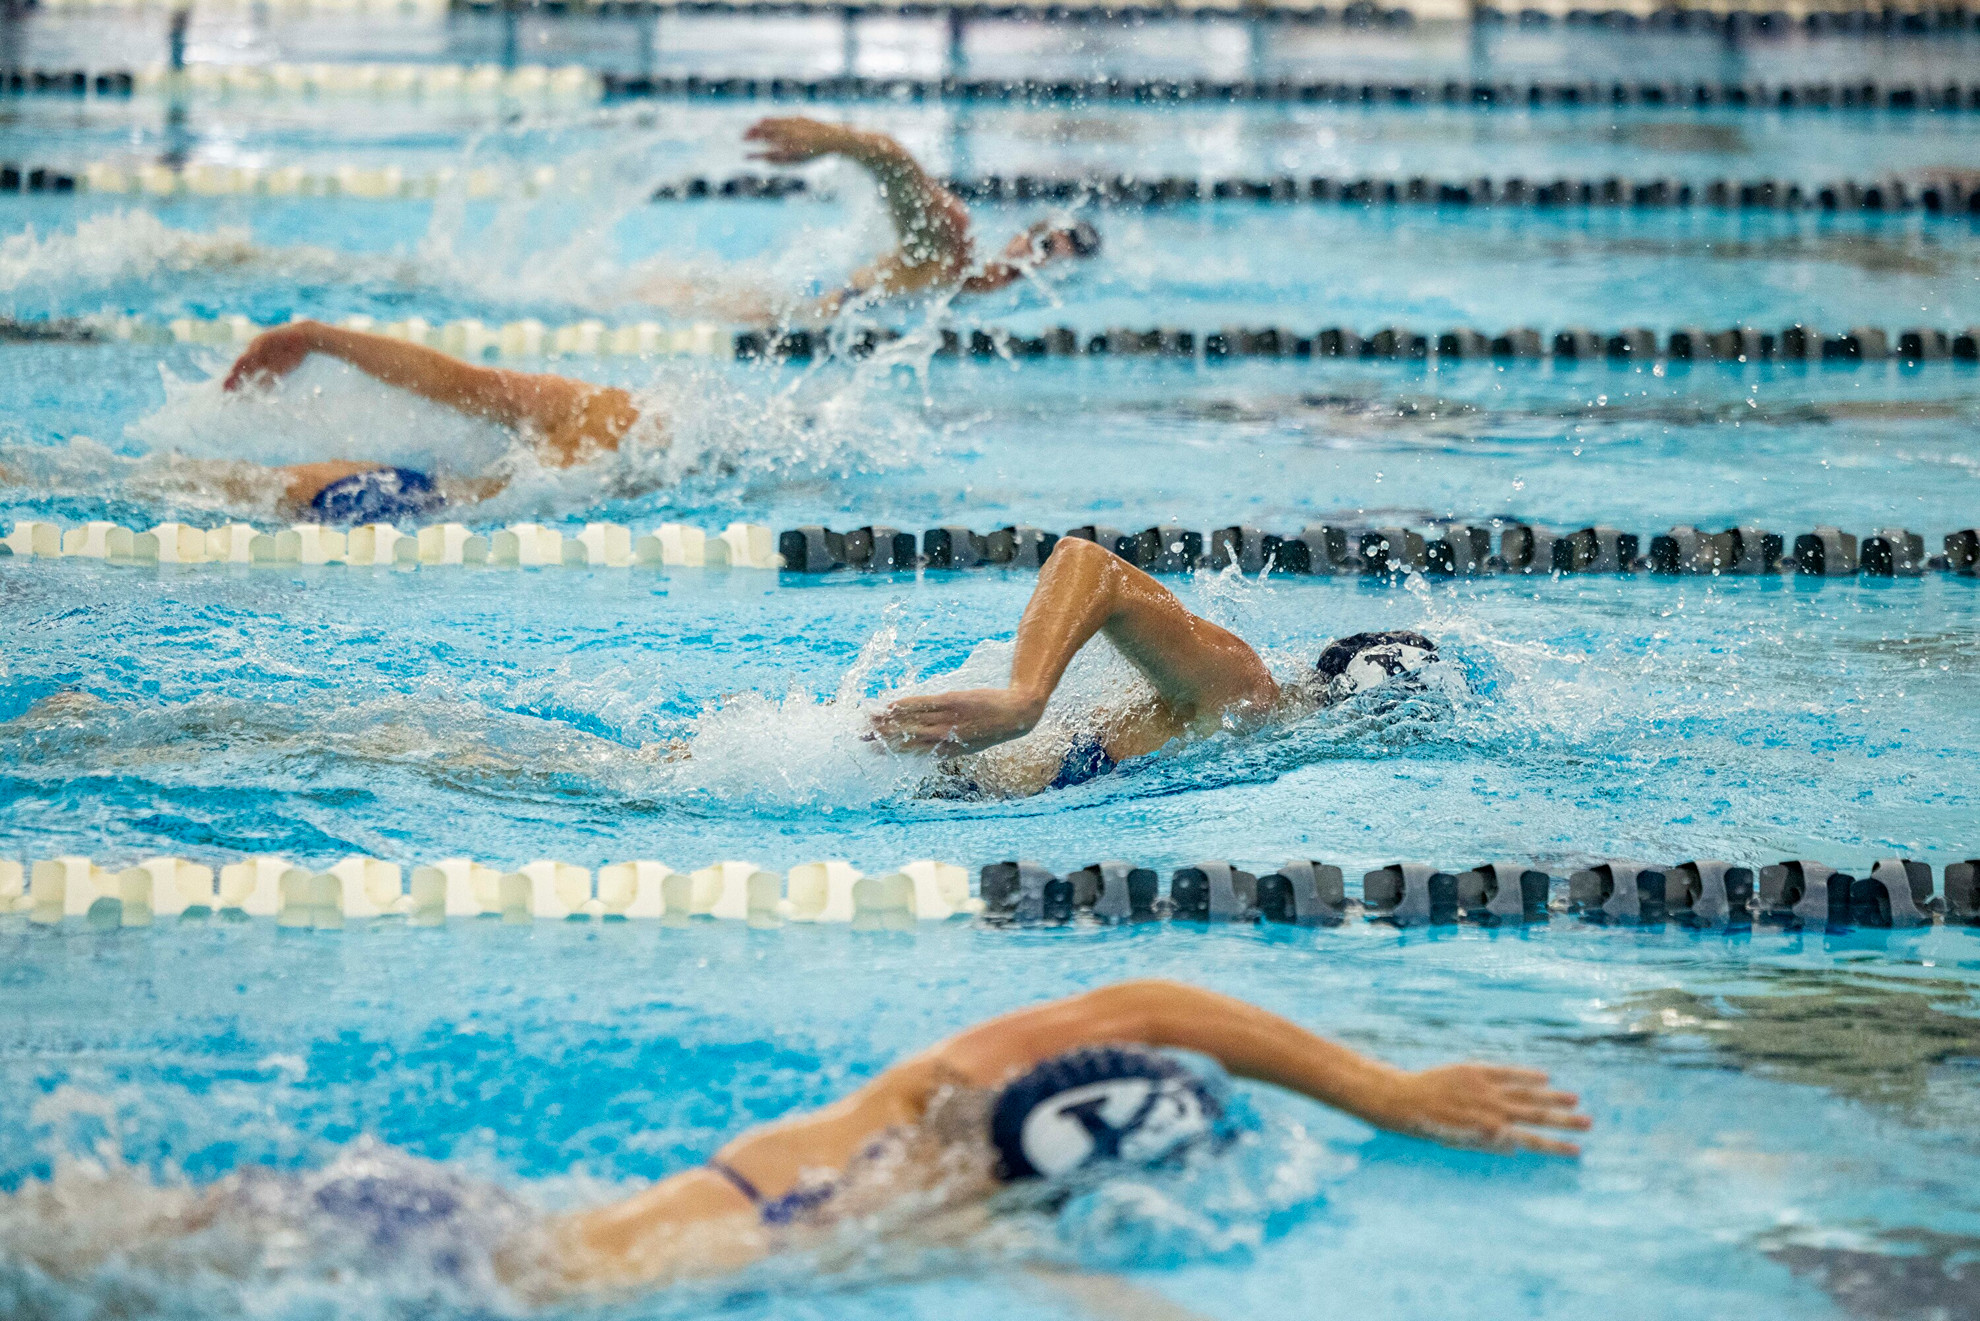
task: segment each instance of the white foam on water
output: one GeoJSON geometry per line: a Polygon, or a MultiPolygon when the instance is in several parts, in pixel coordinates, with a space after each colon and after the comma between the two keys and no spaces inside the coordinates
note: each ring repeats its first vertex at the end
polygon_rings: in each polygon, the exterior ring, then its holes
{"type": "Polygon", "coordinates": [[[379,282],[401,283],[412,274],[400,258],[348,254],[308,245],[270,247],[256,242],[248,230],[232,226],[205,231],[176,228],[149,211],[117,210],[81,219],[73,231],[42,233],[31,226],[0,240],[0,306],[19,316],[74,312],[77,299],[110,295],[127,286],[150,286],[173,296],[202,279],[242,279],[279,284],[379,282]]]}
{"type": "MultiPolygon", "coordinates": [[[[931,446],[928,429],[878,364],[824,366],[798,375],[690,360],[661,360],[631,369],[645,380],[632,391],[643,416],[616,449],[570,469],[545,465],[527,435],[459,412],[374,380],[343,363],[314,354],[284,380],[231,393],[220,389],[228,363],[215,358],[205,380],[185,380],[164,369],[165,405],[126,427],[126,440],[150,452],[140,460],[111,462],[112,491],[133,497],[268,517],[282,492],[278,477],[249,468],[346,458],[409,467],[442,478],[499,477],[507,484],[493,498],[451,511],[471,522],[578,515],[615,502],[663,500],[687,483],[699,500],[730,500],[795,479],[838,479],[907,466],[931,446]]],[[[103,495],[101,469],[93,483],[87,476],[105,453],[93,442],[65,458],[62,446],[23,446],[0,451],[0,466],[18,482],[48,491],[103,495]]],[[[582,363],[551,367],[583,376],[582,363]]]]}
{"type": "Polygon", "coordinates": [[[864,806],[885,798],[908,796],[931,768],[927,757],[891,753],[871,737],[871,715],[879,705],[867,696],[878,674],[903,667],[907,659],[896,617],[871,636],[832,694],[817,694],[796,687],[779,696],[756,692],[739,693],[710,706],[689,723],[684,749],[687,755],[674,769],[679,786],[731,798],[824,809],[864,806]]]}
{"type": "Polygon", "coordinates": [[[509,430],[379,382],[337,360],[313,354],[287,378],[266,386],[251,385],[232,393],[221,388],[232,359],[216,356],[208,361],[208,377],[190,381],[160,367],[167,399],[162,407],[126,427],[126,437],[150,450],[196,459],[244,461],[271,466],[334,459],[372,460],[411,467],[436,474],[481,474],[508,455],[516,444],[509,430]]]}
{"type": "MultiPolygon", "coordinates": [[[[50,1321],[139,1315],[162,1318],[378,1318],[439,1313],[519,1317],[529,1310],[498,1279],[496,1254],[528,1240],[542,1222],[541,1214],[516,1196],[453,1165],[427,1161],[363,1137],[336,1149],[317,1167],[292,1172],[248,1164],[201,1188],[170,1171],[148,1172],[119,1159],[112,1136],[85,1153],[59,1152],[47,1177],[28,1179],[12,1194],[0,1194],[0,1311],[14,1321],[50,1321]]],[[[118,1104],[65,1087],[37,1108],[36,1122],[49,1122],[52,1107],[114,1125],[118,1104]]]]}

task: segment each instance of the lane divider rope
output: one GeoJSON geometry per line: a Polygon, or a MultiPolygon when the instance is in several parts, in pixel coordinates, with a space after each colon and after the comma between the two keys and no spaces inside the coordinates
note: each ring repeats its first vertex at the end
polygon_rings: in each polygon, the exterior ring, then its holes
{"type": "Polygon", "coordinates": [[[141,926],[227,914],[273,920],[286,928],[341,929],[353,922],[392,919],[431,927],[470,917],[515,922],[591,920],[736,921],[763,928],[794,924],[835,924],[857,929],[911,929],[921,922],[971,919],[995,926],[1085,926],[1145,922],[1337,925],[1358,919],[1400,927],[1543,924],[1568,915],[1598,925],[1719,929],[1758,926],[1817,932],[1980,924],[1980,859],[1944,866],[1942,890],[1930,864],[1906,858],[1879,858],[1859,875],[1800,858],[1759,866],[1704,859],[1671,864],[1605,861],[1560,876],[1517,862],[1497,861],[1462,870],[1399,862],[1364,873],[1358,896],[1349,895],[1340,866],[1299,858],[1256,873],[1219,859],[1173,869],[1164,888],[1159,871],[1120,859],[1098,862],[1059,875],[1036,861],[1016,860],[983,865],[974,890],[963,866],[925,858],[872,877],[842,861],[805,863],[781,874],[735,859],[685,873],[648,859],[588,867],[542,858],[509,872],[462,857],[414,867],[353,855],[320,872],[267,854],[218,868],[162,855],[116,870],[72,854],[32,862],[0,861],[0,912],[24,913],[33,926],[141,926]]]}
{"type": "MultiPolygon", "coordinates": [[[[945,179],[946,186],[967,200],[1030,202],[1146,209],[1219,203],[1513,209],[1541,211],[1698,210],[1801,214],[1917,214],[1927,217],[1980,218],[1980,180],[1955,175],[1921,179],[1843,180],[1807,186],[1771,178],[1690,182],[1669,179],[1477,177],[1466,179],[1294,176],[1201,179],[1185,176],[1092,175],[1075,177],[1020,174],[945,179]]],[[[345,198],[371,200],[428,200],[454,190],[472,199],[588,195],[597,184],[591,171],[542,165],[522,172],[486,168],[417,170],[348,164],[317,168],[201,162],[178,164],[101,160],[70,168],[0,161],[0,192],[167,197],[345,198]]],[[[775,200],[832,196],[799,176],[743,173],[720,178],[693,176],[656,186],[650,201],[775,200]]]]}
{"type": "MultiPolygon", "coordinates": [[[[236,98],[388,99],[551,98],[568,101],[671,99],[723,101],[849,102],[853,101],[1066,104],[1270,103],[1383,107],[1567,108],[1620,107],[1794,111],[1862,110],[1952,112],[1980,110],[1980,81],[1725,81],[1692,79],[1359,81],[1296,79],[1011,79],[838,76],[814,78],[707,74],[655,75],[598,71],[582,66],[433,63],[274,63],[251,65],[194,63],[177,72],[162,64],[114,69],[11,68],[0,71],[0,94],[109,98],[171,94],[236,98]]],[[[1960,10],[1963,22],[1974,22],[1974,11],[1960,10]]]]}
{"type": "Polygon", "coordinates": [[[1920,578],[1933,572],[1980,576],[1980,528],[1947,533],[1941,553],[1928,553],[1923,536],[1902,528],[1883,528],[1862,537],[1827,524],[1792,538],[1752,525],[1711,531],[1685,524],[1647,538],[1602,524],[1567,531],[1508,520],[1414,528],[1315,523],[1289,536],[1237,524],[1203,532],[1167,524],[1133,532],[1087,524],[1063,534],[1015,524],[983,534],[958,525],[913,533],[878,524],[842,532],[814,524],[777,533],[763,525],[735,522],[714,536],[687,524],[665,523],[645,534],[618,523],[592,522],[575,531],[525,522],[483,532],[452,521],[407,531],[387,522],[342,529],[309,522],[271,531],[238,521],[210,529],[171,521],[141,531],[103,520],[67,527],[48,521],[17,520],[0,544],[0,559],[92,559],[120,565],[238,565],[387,567],[608,568],[691,567],[778,570],[811,576],[842,569],[892,573],[990,568],[1037,569],[1065,538],[1095,542],[1152,574],[1238,569],[1242,573],[1400,580],[1414,574],[1451,577],[1600,575],[1920,578]]]}
{"type": "MultiPolygon", "coordinates": [[[[1390,325],[1365,335],[1351,328],[1227,327],[1202,333],[1173,327],[1111,329],[1085,333],[1061,325],[1031,336],[998,329],[939,329],[934,356],[1004,362],[1063,357],[1144,356],[1201,362],[1232,358],[1397,360],[1441,363],[1466,361],[1640,364],[1706,361],[1739,365],[1768,362],[1844,365],[1894,360],[1909,367],[1930,362],[1980,363],[1980,326],[1952,330],[1913,326],[1895,331],[1866,325],[1831,334],[1797,321],[1776,330],[1740,325],[1714,330],[1693,326],[1662,333],[1644,326],[1604,332],[1579,325],[1548,334],[1527,326],[1490,333],[1463,326],[1432,334],[1390,325]]],[[[388,323],[359,314],[341,319],[339,325],[433,347],[466,359],[676,355],[805,361],[839,352],[863,358],[904,337],[894,329],[864,328],[839,336],[805,329],[731,332],[710,322],[670,328],[653,321],[614,325],[595,318],[553,327],[533,318],[492,325],[470,318],[435,324],[417,316],[388,323]]],[[[237,314],[158,321],[137,315],[46,320],[0,320],[0,342],[120,342],[240,347],[271,326],[237,314]]]]}
{"type": "Polygon", "coordinates": [[[91,559],[121,565],[237,565],[389,567],[594,568],[677,567],[775,570],[782,567],[772,528],[736,521],[715,535],[687,524],[664,523],[644,534],[617,523],[591,522],[574,531],[525,522],[482,532],[454,522],[426,525],[410,533],[390,523],[371,523],[344,529],[311,522],[269,531],[240,521],[210,528],[169,521],[141,531],[104,520],[68,527],[46,521],[17,520],[0,544],[0,558],[91,559]]]}
{"type": "Polygon", "coordinates": [[[786,571],[813,575],[843,569],[895,572],[917,569],[1038,568],[1063,538],[1095,542],[1149,573],[1172,574],[1237,567],[1242,573],[1398,579],[1408,576],[1630,574],[1916,578],[1931,572],[1980,575],[1980,530],[1964,529],[1945,536],[1943,553],[1928,553],[1923,536],[1902,528],[1884,528],[1862,537],[1827,524],[1792,538],[1752,525],[1710,531],[1684,524],[1647,538],[1602,524],[1568,531],[1501,519],[1477,523],[1438,522],[1423,528],[1322,523],[1285,536],[1242,524],[1208,532],[1164,524],[1135,532],[1091,523],[1060,534],[1029,526],[1009,526],[983,535],[961,525],[927,530],[921,537],[885,525],[840,532],[812,524],[779,534],[777,552],[786,571]]]}

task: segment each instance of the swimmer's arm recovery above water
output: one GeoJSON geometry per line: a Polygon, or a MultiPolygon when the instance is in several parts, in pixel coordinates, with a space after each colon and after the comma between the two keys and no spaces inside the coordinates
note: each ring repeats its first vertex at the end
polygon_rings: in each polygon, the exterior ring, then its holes
{"type": "Polygon", "coordinates": [[[552,1228],[557,1257],[544,1264],[557,1281],[546,1292],[628,1287],[739,1267],[770,1250],[770,1241],[736,1175],[769,1200],[787,1194],[808,1172],[841,1171],[882,1132],[916,1125],[945,1085],[993,1088],[1045,1061],[1083,1047],[1127,1044],[1192,1051],[1217,1060],[1229,1073],[1298,1092],[1386,1130],[1484,1150],[1577,1156],[1579,1147],[1532,1130],[1586,1130],[1575,1095],[1550,1089],[1544,1072],[1483,1064],[1456,1064],[1413,1073],[1376,1061],[1265,1010],[1221,994],[1169,981],[1142,979],[1007,1013],[956,1035],[889,1069],[845,1099],[814,1113],[758,1127],[725,1146],[710,1166],[675,1175],[622,1202],[566,1217],[552,1228]]]}
{"type": "MultiPolygon", "coordinates": [[[[378,380],[466,414],[527,432],[547,462],[569,467],[616,446],[640,415],[627,391],[545,373],[526,373],[473,364],[427,347],[379,335],[305,320],[267,330],[250,343],[225,378],[223,389],[236,392],[250,383],[271,381],[291,374],[313,353],[337,358],[378,380]]],[[[316,469],[341,468],[330,478],[383,465],[348,461],[296,466],[295,471],[312,475],[316,469]]]]}
{"type": "Polygon", "coordinates": [[[1185,733],[1209,733],[1231,721],[1242,724],[1265,719],[1281,704],[1281,689],[1256,652],[1238,636],[1188,611],[1173,594],[1147,574],[1093,542],[1066,538],[1054,546],[1018,627],[1009,685],[897,699],[874,719],[875,733],[895,750],[931,750],[950,755],[976,752],[1025,735],[1036,726],[1073,657],[1098,633],[1104,635],[1156,689],[1154,704],[1111,721],[1106,751],[1117,760],[1150,752],[1185,733]]]}
{"type": "Polygon", "coordinates": [[[751,158],[779,165],[799,164],[834,154],[858,164],[874,178],[898,241],[895,250],[849,277],[846,289],[825,299],[820,309],[826,317],[835,314],[847,299],[871,294],[894,296],[959,285],[965,278],[973,255],[967,206],[931,176],[900,143],[883,134],[797,116],[764,118],[745,132],[744,139],[759,145],[751,158]]]}
{"type": "Polygon", "coordinates": [[[1039,221],[1013,237],[996,259],[975,266],[970,212],[958,197],[924,169],[905,147],[885,134],[798,116],[764,118],[745,132],[745,139],[759,145],[751,158],[773,164],[794,165],[835,154],[853,162],[872,175],[893,226],[897,245],[891,253],[849,275],[845,287],[821,300],[810,310],[827,321],[853,299],[947,292],[982,295],[1009,286],[1046,263],[1065,258],[1090,256],[1099,249],[1099,236],[1090,225],[1039,221]]]}

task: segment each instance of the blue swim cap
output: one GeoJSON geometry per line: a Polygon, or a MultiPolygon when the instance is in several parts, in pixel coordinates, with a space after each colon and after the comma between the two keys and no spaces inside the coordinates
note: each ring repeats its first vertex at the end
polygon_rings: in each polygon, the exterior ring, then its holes
{"type": "Polygon", "coordinates": [[[304,516],[311,521],[335,524],[358,524],[419,518],[439,509],[446,501],[426,474],[407,468],[389,467],[358,472],[333,481],[317,492],[304,516]]]}
{"type": "Polygon", "coordinates": [[[1000,1158],[999,1177],[1006,1181],[1057,1177],[1093,1163],[1114,1160],[1147,1166],[1214,1134],[1224,1108],[1199,1076],[1167,1057],[1131,1045],[1081,1048],[1043,1063],[1006,1086],[998,1097],[991,1116],[991,1141],[1000,1158]]]}

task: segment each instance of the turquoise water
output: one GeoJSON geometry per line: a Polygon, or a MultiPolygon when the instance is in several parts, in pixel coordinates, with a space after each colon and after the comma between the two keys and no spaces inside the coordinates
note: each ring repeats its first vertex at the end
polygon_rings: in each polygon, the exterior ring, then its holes
{"type": "MultiPolygon", "coordinates": [[[[514,1301],[320,1236],[298,1255],[254,1232],[49,1276],[49,1253],[130,1241],[129,1218],[246,1166],[332,1171],[369,1160],[461,1182],[481,1253],[508,1217],[587,1203],[698,1161],[747,1124],[829,1101],[906,1052],[998,1010],[1129,976],[1168,975],[1234,992],[1404,1064],[1486,1055],[1538,1064],[1584,1095],[1598,1126],[1581,1164],[1486,1159],[1384,1137],[1264,1089],[1242,1089],[1246,1140],[1182,1173],[1112,1177],[1055,1212],[1013,1211],[996,1239],[864,1252],[848,1241],[723,1282],[597,1310],[612,1317],[1080,1316],[1018,1266],[1111,1271],[1209,1318],[1307,1313],[1392,1317],[1961,1317],[1973,1310],[1977,939],[1966,928],[1842,935],[1595,929],[1564,918],[1529,930],[917,930],[466,922],[280,933],[267,921],[47,930],[0,916],[0,1201],[0,1310],[13,1317],[506,1315],[514,1301]]],[[[0,559],[0,857],[340,858],[707,862],[845,859],[874,874],[910,858],[1239,863],[1533,860],[1557,874],[1602,858],[1955,862],[1973,856],[1980,693],[1975,580],[1511,579],[1390,584],[1193,574],[1174,588],[1292,675],[1335,635],[1408,626],[1437,638],[1459,680],[1397,710],[1341,707],[1242,743],[1218,737],[1069,791],[988,804],[927,798],[928,765],[864,742],[865,714],[891,693],[1000,680],[1032,575],[185,567],[0,559]]],[[[270,399],[222,400],[219,351],[179,346],[0,344],[0,519],[276,522],[271,487],[242,464],[347,455],[513,479],[463,522],[814,523],[1263,526],[1504,517],[1655,533],[1677,522],[1944,532],[1973,525],[1980,376],[1961,364],[1761,367],[1056,360],[765,367],[691,360],[526,362],[635,388],[670,438],[568,473],[542,472],[512,440],[316,363],[270,399]]],[[[666,104],[557,112],[139,100],[8,103],[0,158],[286,164],[589,169],[588,192],[485,200],[0,198],[0,313],[14,318],[207,315],[690,320],[715,313],[652,308],[652,283],[680,276],[717,293],[829,288],[884,232],[856,176],[827,168],[802,202],[648,204],[654,181],[745,168],[735,138],[759,107],[666,104]]],[[[1916,218],[1396,211],[1230,205],[1099,215],[1104,255],[1061,279],[957,311],[960,326],[1506,326],[1980,324],[1972,224],[1916,218]]],[[[1853,177],[1978,167],[1969,118],[1866,114],[886,107],[857,111],[954,171],[1853,177]]],[[[1474,46],[1426,33],[1288,33],[1265,57],[1306,76],[1585,75],[1975,79],[1969,41],[1757,44],[1506,32],[1474,46]]],[[[488,24],[236,23],[200,18],[195,58],[487,58],[488,24]]],[[[1249,59],[1240,29],[1208,28],[1198,46],[1088,30],[1058,48],[1022,27],[981,37],[977,74],[1049,53],[1055,67],[1237,75],[1249,59]]],[[[836,25],[772,25],[744,56],[732,27],[668,22],[655,67],[821,69],[836,25]]],[[[31,22],[27,63],[142,61],[149,19],[113,36],[31,22]]],[[[630,64],[599,26],[545,24],[528,58],[630,64]]],[[[937,57],[913,30],[874,25],[860,68],[919,71],[937,57]]],[[[1076,664],[1055,719],[1132,687],[1104,652],[1076,664]]],[[[1039,210],[982,208],[986,238],[1039,210]]]]}
{"type": "MultiPolygon", "coordinates": [[[[1972,1130],[1980,944],[1964,929],[1833,938],[1551,928],[1520,933],[1141,929],[1023,934],[948,926],[900,936],[799,929],[489,923],[281,937],[266,923],[56,936],[7,928],[0,1084],[20,1117],[0,1134],[0,1185],[57,1175],[67,1207],[38,1213],[0,1201],[12,1254],[0,1254],[0,1292],[10,1315],[325,1316],[505,1313],[506,1303],[391,1256],[320,1249],[286,1271],[249,1265],[238,1282],[181,1260],[115,1262],[55,1285],[20,1259],[157,1204],[183,1179],[202,1183],[247,1163],[334,1168],[381,1145],[464,1180],[472,1210],[580,1205],[702,1159],[746,1123],[832,1100],[908,1050],[991,1011],[1130,975],[1167,974],[1238,993],[1410,1066],[1482,1054],[1534,1064],[1581,1093],[1597,1128],[1581,1163],[1469,1156],[1386,1136],[1266,1089],[1242,1089],[1248,1136],[1225,1155],[1173,1174],[1119,1174],[1048,1214],[1012,1213],[997,1240],[818,1253],[828,1272],[794,1260],[587,1316],[1084,1316],[1021,1269],[1046,1265],[1114,1273],[1209,1318],[1268,1314],[1322,1292],[1343,1315],[1660,1318],[1743,1311],[1774,1317],[1957,1316],[1971,1294],[1960,1276],[1980,1224],[1972,1130]]],[[[206,1239],[255,1263],[253,1235],[206,1239]]]]}

